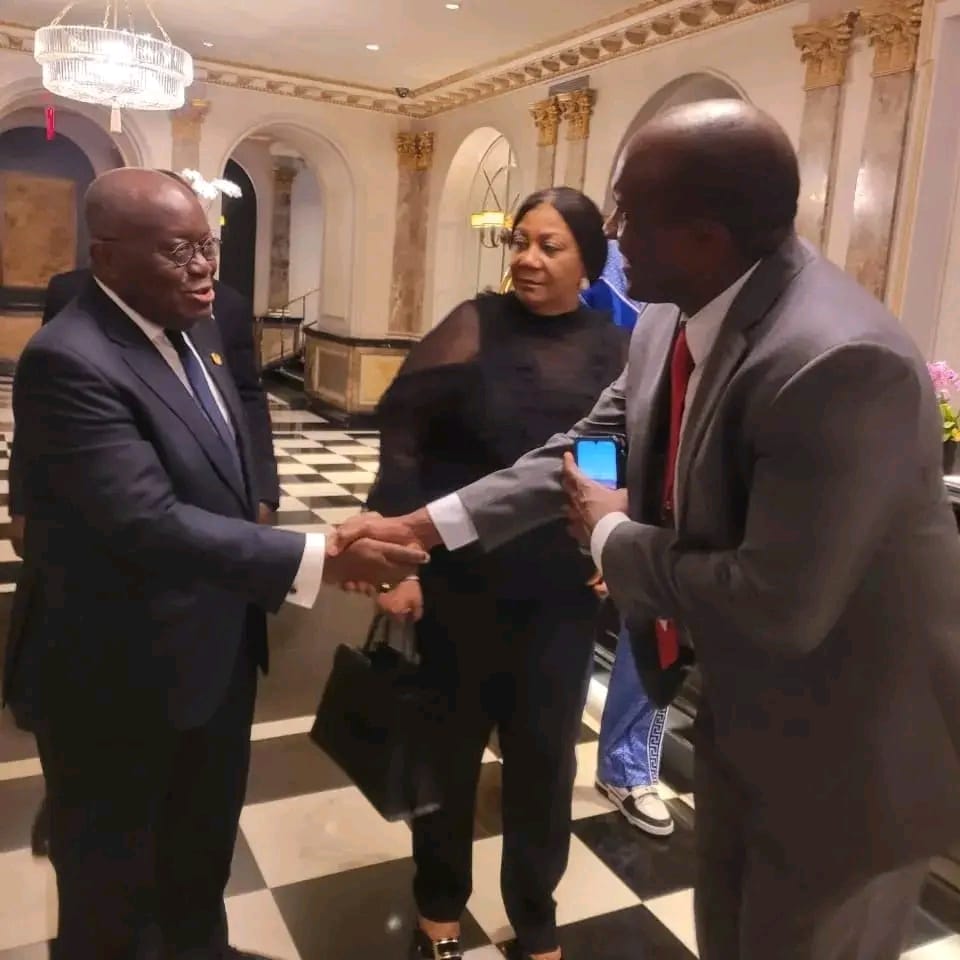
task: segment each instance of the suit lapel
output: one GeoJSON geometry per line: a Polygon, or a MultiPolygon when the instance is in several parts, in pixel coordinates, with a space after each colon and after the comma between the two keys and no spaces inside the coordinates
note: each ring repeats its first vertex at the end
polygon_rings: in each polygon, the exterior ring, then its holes
{"type": "Polygon", "coordinates": [[[686,416],[677,469],[677,518],[681,522],[685,512],[690,467],[716,410],[720,398],[749,349],[749,330],[766,315],[792,280],[813,256],[811,250],[793,234],[776,252],[761,262],[734,301],[724,320],[715,343],[705,363],[698,388],[686,416]]]}
{"type": "Polygon", "coordinates": [[[122,348],[123,359],[142,382],[181,420],[194,436],[218,474],[236,495],[245,509],[249,509],[249,498],[228,451],[196,401],[189,393],[163,357],[142,331],[115,303],[92,284],[85,295],[87,309],[100,323],[108,337],[122,348]]]}

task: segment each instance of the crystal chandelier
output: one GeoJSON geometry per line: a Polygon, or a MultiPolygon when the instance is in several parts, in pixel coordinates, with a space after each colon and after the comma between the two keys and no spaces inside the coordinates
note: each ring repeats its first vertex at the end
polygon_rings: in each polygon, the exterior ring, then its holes
{"type": "Polygon", "coordinates": [[[51,92],[72,100],[112,107],[111,132],[119,132],[119,112],[121,108],[147,110],[173,110],[183,106],[186,88],[193,82],[193,62],[189,53],[173,44],[154,13],[150,0],[142,1],[161,37],[136,32],[128,0],[124,0],[126,26],[120,26],[120,0],[107,0],[101,26],[62,24],[63,19],[80,0],[71,0],[50,25],[36,30],[34,42],[34,59],[41,65],[43,86],[51,92]]]}

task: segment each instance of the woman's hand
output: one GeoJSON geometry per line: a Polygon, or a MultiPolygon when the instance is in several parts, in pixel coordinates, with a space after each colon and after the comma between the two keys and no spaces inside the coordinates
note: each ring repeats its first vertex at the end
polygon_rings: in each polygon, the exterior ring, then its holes
{"type": "Polygon", "coordinates": [[[593,590],[596,596],[602,600],[608,596],[609,592],[600,572],[596,572],[592,578],[587,581],[587,585],[593,590]]]}
{"type": "Polygon", "coordinates": [[[379,610],[398,622],[416,622],[420,620],[423,614],[423,597],[422,590],[419,580],[412,578],[400,582],[394,589],[379,595],[377,599],[377,603],[379,610]]]}

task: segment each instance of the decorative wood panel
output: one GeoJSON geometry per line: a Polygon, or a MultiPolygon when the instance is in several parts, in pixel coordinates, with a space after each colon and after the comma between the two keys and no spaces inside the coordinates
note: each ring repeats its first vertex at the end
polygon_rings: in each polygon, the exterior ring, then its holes
{"type": "Polygon", "coordinates": [[[11,288],[44,289],[53,274],[74,269],[76,265],[77,222],[76,213],[76,185],[72,180],[8,171],[0,174],[0,286],[11,288]]]}

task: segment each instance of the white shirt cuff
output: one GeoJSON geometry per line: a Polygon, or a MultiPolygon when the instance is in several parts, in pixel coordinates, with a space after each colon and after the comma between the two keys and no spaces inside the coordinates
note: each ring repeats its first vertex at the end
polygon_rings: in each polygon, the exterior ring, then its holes
{"type": "Polygon", "coordinates": [[[296,576],[287,596],[287,601],[296,606],[309,609],[314,606],[321,587],[326,554],[326,535],[317,533],[307,533],[304,550],[296,576]]]}
{"type": "Polygon", "coordinates": [[[615,528],[625,522],[630,522],[630,518],[622,512],[613,512],[602,517],[595,527],[591,535],[590,549],[597,571],[602,572],[602,556],[607,540],[615,528]]]}
{"type": "Polygon", "coordinates": [[[426,509],[445,547],[452,552],[477,541],[479,536],[473,521],[457,494],[451,494],[427,505],[426,509]]]}

